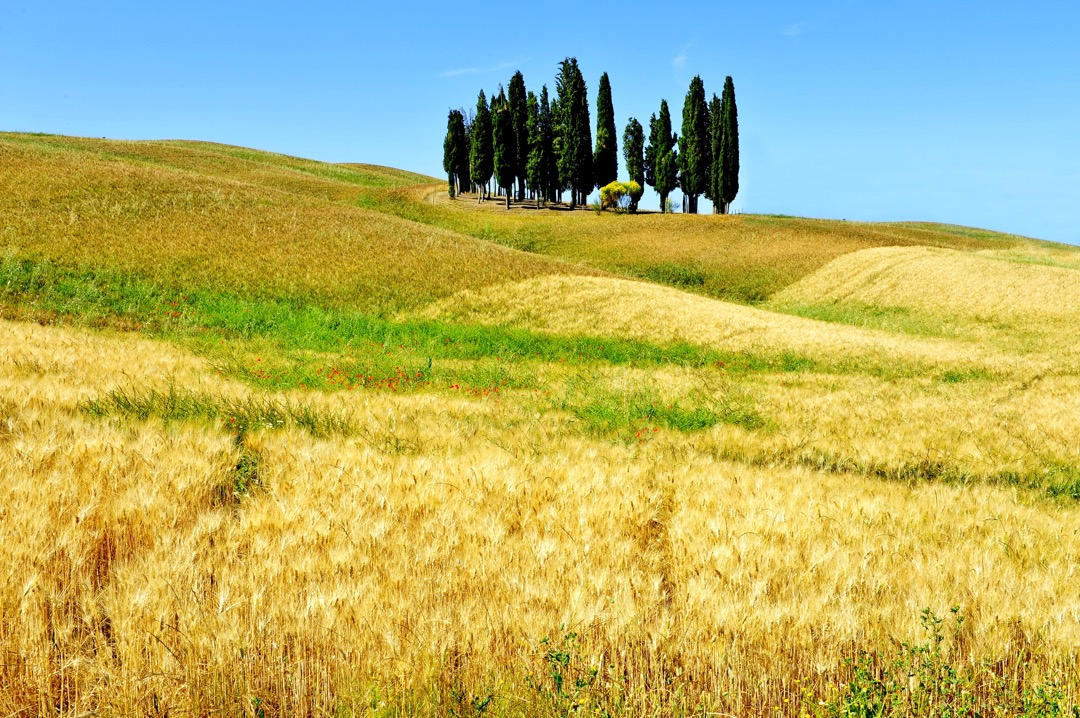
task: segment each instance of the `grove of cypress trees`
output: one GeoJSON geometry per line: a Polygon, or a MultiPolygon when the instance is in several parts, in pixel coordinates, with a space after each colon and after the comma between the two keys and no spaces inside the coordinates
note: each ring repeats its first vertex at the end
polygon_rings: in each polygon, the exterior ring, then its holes
{"type": "Polygon", "coordinates": [[[597,101],[597,125],[596,146],[594,156],[594,165],[595,185],[598,189],[618,179],[617,166],[617,148],[615,118],[614,114],[609,77],[606,72],[600,77],[597,101]]]}
{"type": "Polygon", "coordinates": [[[631,117],[623,133],[623,150],[629,181],[638,183],[639,191],[630,195],[630,212],[636,212],[645,184],[644,139],[643,128],[639,121],[631,117]]]}
{"type": "Polygon", "coordinates": [[[659,195],[661,212],[665,212],[668,196],[678,185],[678,153],[675,149],[677,138],[672,132],[669,107],[665,100],[661,100],[660,115],[651,115],[649,143],[645,153],[645,179],[659,195]]]}
{"type": "Polygon", "coordinates": [[[508,91],[508,100],[512,119],[515,151],[514,168],[514,173],[517,180],[517,198],[519,202],[524,199],[526,176],[526,169],[528,158],[527,101],[525,84],[521,72],[517,71],[510,80],[508,91]]]}
{"type": "Polygon", "coordinates": [[[682,134],[679,140],[679,182],[686,196],[684,210],[696,214],[698,196],[707,190],[711,157],[708,132],[709,124],[708,110],[703,82],[698,74],[692,80],[683,105],[682,122],[682,134]]]}
{"type": "Polygon", "coordinates": [[[494,169],[493,162],[492,134],[491,117],[484,92],[481,90],[478,97],[476,113],[471,127],[469,160],[470,174],[473,183],[476,187],[478,196],[478,203],[483,200],[487,184],[491,177],[494,169]]]}
{"type": "Polygon", "coordinates": [[[579,201],[583,203],[593,187],[593,170],[592,143],[586,84],[575,58],[567,58],[561,62],[556,84],[559,106],[558,118],[560,127],[561,152],[558,158],[560,177],[564,185],[571,189],[571,210],[579,201]]]}
{"type": "Polygon", "coordinates": [[[492,138],[494,157],[494,173],[497,185],[504,188],[506,200],[506,209],[510,208],[511,198],[514,193],[516,152],[512,111],[510,107],[504,91],[501,87],[499,94],[491,103],[492,138]]]}
{"type": "Polygon", "coordinates": [[[443,165],[448,177],[449,195],[452,198],[461,191],[462,184],[467,183],[468,171],[468,147],[463,113],[459,110],[450,110],[448,117],[447,133],[444,143],[444,152],[443,165]]]}
{"type": "Polygon", "coordinates": [[[713,203],[713,214],[721,213],[723,202],[722,198],[723,154],[722,149],[723,121],[722,102],[714,93],[709,104],[709,141],[712,159],[709,172],[709,179],[705,195],[713,203]]]}
{"type": "Polygon", "coordinates": [[[722,207],[721,212],[726,214],[738,192],[739,186],[739,148],[737,111],[733,81],[731,77],[727,75],[721,99],[722,130],[721,147],[721,153],[723,165],[720,192],[722,207]]]}

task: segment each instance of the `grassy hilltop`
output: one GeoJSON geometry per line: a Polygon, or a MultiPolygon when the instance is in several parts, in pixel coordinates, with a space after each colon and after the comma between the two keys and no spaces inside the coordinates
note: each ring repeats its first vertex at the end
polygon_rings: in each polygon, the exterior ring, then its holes
{"type": "Polygon", "coordinates": [[[1080,597],[1075,589],[1080,550],[1080,250],[977,229],[915,223],[859,223],[764,216],[604,215],[450,200],[438,180],[387,168],[321,163],[235,147],[189,142],[127,142],[0,133],[0,476],[0,677],[0,715],[783,715],[1068,715],[1080,701],[1080,597]]]}

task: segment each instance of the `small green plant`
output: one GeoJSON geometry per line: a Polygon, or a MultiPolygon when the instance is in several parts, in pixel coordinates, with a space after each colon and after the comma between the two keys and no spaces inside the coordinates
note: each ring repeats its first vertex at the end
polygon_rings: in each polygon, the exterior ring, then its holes
{"type": "Polygon", "coordinates": [[[573,714],[592,715],[608,715],[598,704],[603,702],[599,691],[594,690],[600,670],[599,666],[590,665],[581,654],[580,638],[576,632],[567,632],[554,642],[548,637],[541,638],[540,645],[546,676],[529,676],[528,683],[535,691],[540,708],[538,715],[556,715],[565,718],[573,714]]]}

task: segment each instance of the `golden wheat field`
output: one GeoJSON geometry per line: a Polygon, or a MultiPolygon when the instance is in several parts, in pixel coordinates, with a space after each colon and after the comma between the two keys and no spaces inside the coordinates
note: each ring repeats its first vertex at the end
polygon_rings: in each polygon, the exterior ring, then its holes
{"type": "Polygon", "coordinates": [[[974,230],[926,225],[872,225],[764,217],[658,217],[483,207],[445,197],[431,179],[371,166],[338,166],[201,143],[133,143],[0,134],[0,653],[0,716],[876,716],[1075,715],[1080,699],[1080,340],[1076,249],[974,230]],[[760,300],[753,306],[721,300],[729,274],[760,300]]]}

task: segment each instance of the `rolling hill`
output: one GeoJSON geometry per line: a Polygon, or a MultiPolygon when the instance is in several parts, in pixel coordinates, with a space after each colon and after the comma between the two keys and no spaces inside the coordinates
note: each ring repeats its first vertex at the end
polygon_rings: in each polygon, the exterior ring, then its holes
{"type": "Polygon", "coordinates": [[[1076,594],[1080,511],[1080,249],[975,229],[915,223],[874,224],[764,216],[635,216],[487,206],[448,197],[437,180],[386,167],[328,164],[235,147],[183,141],[130,142],[0,132],[0,484],[0,715],[782,715],[1066,715],[1080,704],[1080,599],[1076,594]]]}

